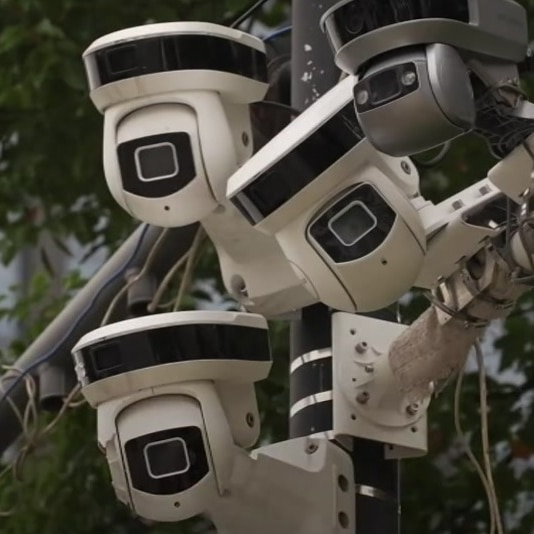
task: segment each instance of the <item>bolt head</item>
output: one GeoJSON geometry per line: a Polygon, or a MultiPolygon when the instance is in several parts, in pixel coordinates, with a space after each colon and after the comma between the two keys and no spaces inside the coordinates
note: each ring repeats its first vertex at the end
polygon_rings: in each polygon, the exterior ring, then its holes
{"type": "Polygon", "coordinates": [[[358,354],[362,354],[366,352],[368,349],[368,343],[364,341],[359,343],[358,343],[355,348],[355,349],[358,354]]]}
{"type": "Polygon", "coordinates": [[[368,392],[363,392],[359,394],[356,399],[359,404],[365,404],[369,401],[370,397],[370,396],[368,392]]]}
{"type": "Polygon", "coordinates": [[[416,73],[412,71],[408,71],[403,74],[401,78],[401,82],[404,86],[408,87],[413,85],[417,81],[417,77],[416,73]]]}
{"type": "Polygon", "coordinates": [[[369,100],[369,94],[367,90],[361,90],[357,93],[356,97],[356,101],[358,105],[365,105],[369,100]]]}
{"type": "Polygon", "coordinates": [[[418,414],[420,408],[418,404],[416,403],[409,405],[406,410],[409,416],[414,416],[418,414]]]}
{"type": "Polygon", "coordinates": [[[406,161],[402,161],[401,163],[401,167],[403,171],[407,174],[411,174],[411,167],[406,161]]]}

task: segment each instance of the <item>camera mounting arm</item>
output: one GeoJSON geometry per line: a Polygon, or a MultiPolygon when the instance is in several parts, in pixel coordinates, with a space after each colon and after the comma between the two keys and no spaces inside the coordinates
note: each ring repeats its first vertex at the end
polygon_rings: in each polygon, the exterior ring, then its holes
{"type": "Polygon", "coordinates": [[[519,69],[517,65],[500,62],[492,62],[486,59],[475,58],[467,63],[472,70],[471,81],[474,91],[476,110],[475,133],[485,138],[493,155],[500,159],[504,158],[517,147],[525,143],[534,132],[534,104],[528,100],[527,96],[521,88],[519,78],[519,69]]]}
{"type": "Polygon", "coordinates": [[[236,455],[234,473],[227,492],[211,503],[206,513],[220,534],[273,534],[342,534],[355,526],[354,487],[353,468],[350,456],[341,448],[327,440],[307,438],[299,438],[262,447],[249,454],[241,449],[236,455]]]}

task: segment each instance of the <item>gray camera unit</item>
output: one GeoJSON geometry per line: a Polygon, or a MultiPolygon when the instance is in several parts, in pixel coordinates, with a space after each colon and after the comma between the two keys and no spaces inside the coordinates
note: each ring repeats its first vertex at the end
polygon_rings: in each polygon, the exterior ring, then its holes
{"type": "Polygon", "coordinates": [[[528,34],[526,10],[513,0],[440,0],[436,1],[422,0],[343,0],[327,11],[320,22],[336,55],[336,63],[343,71],[354,74],[368,61],[380,55],[406,47],[436,43],[447,44],[469,55],[479,55],[507,62],[517,63],[525,59],[528,43],[528,34]]]}

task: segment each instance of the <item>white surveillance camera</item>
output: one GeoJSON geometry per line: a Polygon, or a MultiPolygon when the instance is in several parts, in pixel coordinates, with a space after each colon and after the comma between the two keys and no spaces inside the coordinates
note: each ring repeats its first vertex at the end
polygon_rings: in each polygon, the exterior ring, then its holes
{"type": "Polygon", "coordinates": [[[266,320],[257,315],[228,312],[177,312],[133,319],[103,327],[84,336],[73,349],[75,366],[84,397],[97,411],[98,441],[106,456],[117,496],[139,516],[156,521],[179,521],[204,513],[208,505],[225,493],[233,470],[235,456],[240,447],[251,447],[259,437],[259,416],[253,382],[266,378],[270,370],[271,360],[266,320]]]}
{"type": "Polygon", "coordinates": [[[413,201],[419,197],[419,183],[417,170],[410,160],[391,157],[376,151],[364,137],[356,119],[353,103],[354,78],[349,76],[305,111],[234,174],[228,183],[228,198],[256,229],[275,236],[296,273],[323,302],[335,309],[350,312],[364,312],[379,309],[393,303],[413,286],[424,262],[426,247],[425,230],[413,201]]]}
{"type": "Polygon", "coordinates": [[[200,221],[216,247],[225,288],[239,304],[249,311],[271,317],[285,314],[317,302],[317,295],[309,290],[294,273],[275,239],[255,230],[226,199],[227,180],[252,154],[254,149],[249,104],[263,99],[268,88],[265,45],[254,37],[239,31],[211,24],[187,22],[149,25],[117,32],[99,39],[88,48],[84,57],[93,102],[104,115],[104,170],[109,189],[119,205],[138,220],[163,227],[181,226],[200,221]]]}
{"type": "Polygon", "coordinates": [[[93,103],[104,115],[104,169],[109,189],[118,204],[136,218],[161,227],[182,226],[199,220],[213,211],[224,198],[227,177],[253,153],[249,104],[263,99],[268,87],[265,49],[261,40],[239,31],[212,24],[180,22],[147,25],[119,31],[98,39],[83,54],[93,103]]]}

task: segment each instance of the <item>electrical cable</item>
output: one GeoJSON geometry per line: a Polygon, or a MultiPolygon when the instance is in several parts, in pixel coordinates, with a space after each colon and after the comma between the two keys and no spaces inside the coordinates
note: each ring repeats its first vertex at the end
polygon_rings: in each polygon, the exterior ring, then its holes
{"type": "MultiPolygon", "coordinates": [[[[17,419],[22,430],[24,435],[26,435],[27,431],[22,413],[11,398],[7,396],[7,401],[12,409],[17,419]]],[[[15,370],[9,366],[4,366],[1,368],[6,371],[10,371],[15,370]]],[[[3,384],[0,383],[0,388],[4,389],[3,388],[3,384]]]]}
{"type": "Polygon", "coordinates": [[[512,200],[509,196],[506,199],[506,218],[505,241],[504,254],[508,265],[512,265],[513,261],[511,249],[512,239],[512,222],[513,224],[512,216],[512,200]]]}
{"type": "Polygon", "coordinates": [[[454,423],[456,432],[464,447],[466,455],[475,469],[481,481],[485,491],[488,503],[490,514],[490,529],[489,534],[495,534],[496,518],[493,501],[493,497],[488,480],[484,471],[477,459],[470,445],[465,432],[462,427],[460,418],[461,408],[461,397],[463,382],[465,371],[465,365],[460,371],[457,380],[454,397],[454,423]]]}
{"type": "Polygon", "coordinates": [[[119,278],[123,276],[131,263],[135,258],[140,250],[150,226],[145,224],[144,227],[133,251],[129,259],[125,262],[124,266],[108,279],[95,294],[86,308],[82,312],[77,319],[56,345],[43,356],[35,361],[24,370],[17,370],[20,374],[7,389],[0,401],[0,406],[8,398],[24,378],[36,369],[53,358],[61,346],[71,335],[76,329],[91,310],[95,303],[104,291],[119,278]]]}
{"type": "Polygon", "coordinates": [[[483,355],[481,346],[479,341],[475,341],[475,350],[479,374],[479,388],[481,416],[481,436],[483,453],[483,457],[487,480],[493,502],[493,506],[497,531],[498,534],[503,534],[502,518],[501,517],[495,484],[493,477],[490,452],[488,415],[487,392],[487,382],[483,355]]]}
{"type": "Polygon", "coordinates": [[[173,311],[177,311],[181,306],[184,297],[189,287],[191,280],[197,255],[200,249],[206,235],[202,227],[200,226],[195,236],[193,243],[191,247],[178,293],[173,307],[173,311]]]}
{"type": "Polygon", "coordinates": [[[191,249],[189,249],[171,268],[167,273],[157,289],[152,300],[147,307],[147,311],[150,313],[155,313],[158,308],[174,306],[175,298],[171,302],[160,306],[160,303],[165,291],[178,271],[185,263],[190,255],[191,249]]]}
{"type": "Polygon", "coordinates": [[[25,377],[26,392],[28,399],[24,415],[24,427],[28,442],[29,441],[33,440],[37,432],[38,410],[36,401],[37,389],[37,385],[34,378],[29,375],[25,377]],[[33,421],[33,431],[30,431],[30,426],[33,421]]]}
{"type": "MultiPolygon", "coordinates": [[[[52,421],[45,427],[41,430],[36,426],[36,431],[19,451],[14,461],[0,472],[0,481],[11,471],[15,482],[21,482],[23,469],[24,464],[29,456],[36,448],[40,440],[47,434],[52,431],[62,418],[68,408],[72,406],[71,402],[81,390],[80,386],[76,385],[67,396],[64,400],[62,407],[52,421]]],[[[16,508],[15,504],[12,509],[8,511],[0,510],[0,517],[8,517],[14,515],[16,508]]]]}
{"type": "Polygon", "coordinates": [[[230,28],[237,28],[249,18],[258,10],[263,7],[263,5],[267,3],[268,0],[258,0],[243,10],[230,25],[230,28]]]}
{"type": "MultiPolygon", "coordinates": [[[[19,451],[14,461],[0,472],[0,481],[8,473],[12,471],[14,479],[19,482],[22,480],[22,476],[23,466],[28,457],[36,448],[40,440],[53,430],[57,425],[64,415],[68,408],[72,407],[72,400],[80,393],[81,389],[80,385],[76,385],[65,398],[61,408],[52,421],[43,428],[39,429],[36,424],[36,430],[19,451]]],[[[12,515],[13,510],[6,512],[0,511],[0,517],[12,515]]]]}
{"type": "Polygon", "coordinates": [[[154,244],[149,253],[141,270],[135,275],[131,277],[120,291],[115,296],[108,308],[101,322],[101,326],[107,325],[116,307],[121,299],[133,285],[141,279],[148,273],[165,238],[171,229],[166,228],[160,235],[154,244]]]}
{"type": "Polygon", "coordinates": [[[54,418],[40,433],[39,437],[42,437],[51,432],[61,419],[67,410],[67,409],[71,407],[71,403],[76,396],[81,391],[81,387],[78,383],[70,392],[65,399],[61,408],[54,418]]]}
{"type": "Polygon", "coordinates": [[[279,37],[291,32],[292,30],[292,26],[288,26],[277,30],[262,39],[266,43],[267,43],[279,37]]]}

